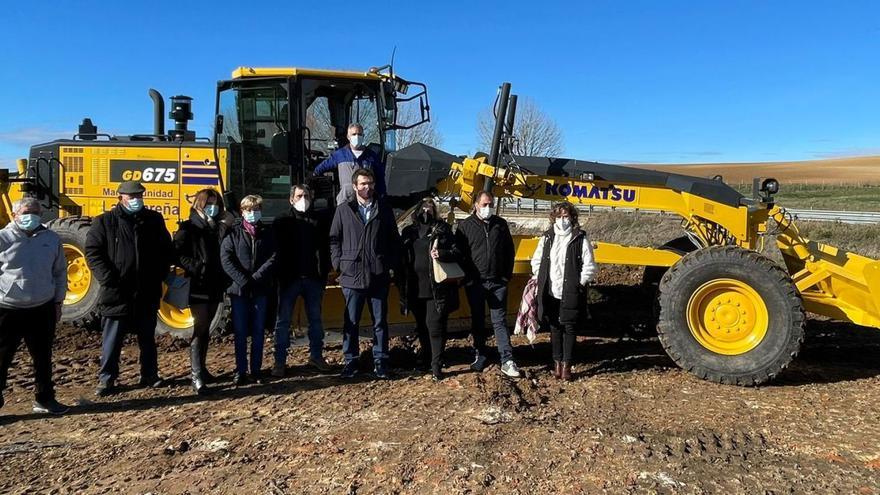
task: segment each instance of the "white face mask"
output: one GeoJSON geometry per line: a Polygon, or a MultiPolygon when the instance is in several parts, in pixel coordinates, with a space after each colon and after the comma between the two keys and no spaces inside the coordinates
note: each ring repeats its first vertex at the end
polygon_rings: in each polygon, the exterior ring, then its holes
{"type": "Polygon", "coordinates": [[[364,145],[364,136],[362,135],[352,135],[349,139],[352,147],[356,149],[361,149],[364,145]]]}
{"type": "Polygon", "coordinates": [[[492,216],[494,212],[493,211],[492,206],[486,206],[482,207],[478,207],[478,216],[484,220],[488,220],[492,216]]]}
{"type": "Polygon", "coordinates": [[[29,213],[27,214],[20,214],[15,221],[19,228],[28,232],[30,232],[37,228],[41,223],[41,216],[38,214],[29,213]]]}
{"type": "Polygon", "coordinates": [[[251,224],[257,223],[261,218],[261,211],[257,210],[250,211],[246,211],[242,214],[245,221],[251,224]]]}
{"type": "Polygon", "coordinates": [[[572,225],[571,220],[569,217],[563,217],[555,219],[555,226],[561,230],[568,230],[571,226],[572,225]]]}
{"type": "Polygon", "coordinates": [[[293,206],[295,210],[300,212],[304,212],[309,209],[310,204],[309,200],[304,197],[294,202],[293,206]]]}
{"type": "Polygon", "coordinates": [[[139,212],[143,207],[144,203],[142,198],[132,198],[127,201],[126,209],[133,213],[139,212]]]}

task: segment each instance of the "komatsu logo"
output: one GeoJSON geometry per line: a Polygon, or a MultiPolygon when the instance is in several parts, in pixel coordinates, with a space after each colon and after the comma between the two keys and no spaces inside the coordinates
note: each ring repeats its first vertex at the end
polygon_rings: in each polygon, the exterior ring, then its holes
{"type": "Polygon", "coordinates": [[[607,187],[572,185],[567,183],[561,184],[553,184],[547,183],[545,186],[545,194],[558,196],[605,200],[619,202],[626,202],[630,203],[636,201],[636,189],[618,188],[614,186],[607,187]]]}

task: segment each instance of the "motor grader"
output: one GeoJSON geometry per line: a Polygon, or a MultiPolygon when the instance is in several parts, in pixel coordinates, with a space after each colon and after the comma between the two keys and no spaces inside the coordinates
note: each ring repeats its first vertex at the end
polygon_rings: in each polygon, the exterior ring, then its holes
{"type": "MultiPolygon", "coordinates": [[[[164,133],[158,94],[154,134],[122,138],[101,135],[86,121],[74,139],[35,146],[15,177],[0,179],[3,190],[20,181],[4,199],[1,216],[17,194],[34,194],[47,201],[52,227],[64,238],[69,270],[64,320],[84,325],[94,318],[95,284],[82,257],[82,241],[91,217],[115,204],[115,185],[130,178],[148,182],[147,206],[163,211],[171,232],[187,210],[187,197],[205,185],[221,188],[231,206],[241,194],[262,194],[267,219],[286,208],[290,184],[306,181],[318,192],[317,207],[332,208],[335,181],[328,177],[310,177],[310,171],[331,149],[343,144],[348,122],[366,123],[368,140],[387,159],[386,176],[389,198],[403,209],[425,194],[436,194],[464,212],[470,212],[473,193],[490,189],[498,199],[521,198],[569,201],[577,205],[623,207],[672,212],[682,218],[683,236],[658,247],[627,246],[597,242],[594,251],[598,263],[645,266],[645,283],[657,285],[658,336],[675,363],[704,379],[738,385],[757,385],[772,379],[791,362],[803,342],[805,311],[867,326],[880,327],[880,262],[801,237],[789,214],[772,200],[779,186],[774,179],[756,180],[754,197],[747,198],[721,181],[568,159],[513,155],[515,99],[506,83],[499,95],[491,154],[463,159],[419,143],[394,152],[393,131],[429,120],[426,87],[377,70],[360,73],[303,69],[236,69],[231,80],[218,83],[213,140],[198,141],[185,126],[190,116],[187,97],[172,97],[175,131],[164,133]],[[422,119],[413,123],[397,123],[397,103],[418,101],[422,119]],[[758,252],[766,241],[776,242],[786,263],[784,268],[758,252]],[[402,96],[412,84],[420,89],[414,96],[402,96]]],[[[535,236],[517,236],[515,274],[510,293],[517,294],[530,276],[529,261],[537,243],[535,236]]],[[[340,288],[330,284],[324,299],[324,321],[327,328],[340,327],[343,304],[340,288]]],[[[162,305],[159,331],[186,332],[192,325],[190,313],[162,305]]],[[[451,318],[466,319],[470,309],[464,304],[451,318]]],[[[390,323],[411,323],[394,311],[389,316],[390,323]]],[[[223,326],[226,309],[219,309],[213,325],[223,326]]],[[[514,313],[520,301],[512,297],[509,310],[514,313]]],[[[397,295],[392,289],[389,306],[395,308],[397,295]]]]}

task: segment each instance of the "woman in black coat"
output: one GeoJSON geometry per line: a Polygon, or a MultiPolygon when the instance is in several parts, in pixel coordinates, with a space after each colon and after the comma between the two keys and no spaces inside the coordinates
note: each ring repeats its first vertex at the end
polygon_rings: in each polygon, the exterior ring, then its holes
{"type": "Polygon", "coordinates": [[[440,261],[461,263],[461,256],[455,244],[451,227],[439,217],[436,204],[432,198],[424,198],[413,212],[412,224],[404,228],[401,235],[404,247],[402,276],[399,281],[402,312],[412,312],[416,321],[416,328],[423,352],[430,346],[432,376],[435,381],[442,379],[442,355],[445,345],[445,337],[449,315],[458,308],[458,284],[454,282],[436,283],[433,274],[433,258],[440,261]]]}
{"type": "Polygon", "coordinates": [[[267,312],[268,296],[275,296],[274,278],[275,274],[276,248],[272,229],[261,221],[262,211],[262,197],[255,195],[247,195],[240,202],[242,218],[230,231],[221,244],[221,262],[226,275],[232,280],[227,290],[231,300],[236,362],[234,385],[245,385],[248,381],[248,353],[247,338],[251,337],[250,354],[250,379],[263,384],[262,368],[265,322],[267,312]]]}
{"type": "Polygon", "coordinates": [[[222,198],[218,192],[208,188],[198,192],[193,199],[189,220],[181,222],[173,240],[177,258],[177,265],[184,269],[186,275],[190,280],[189,307],[194,320],[194,324],[190,347],[192,387],[197,394],[209,392],[205,384],[213,379],[206,367],[207,350],[210,339],[210,326],[219,304],[223,299],[228,280],[221,265],[220,254],[220,245],[226,231],[226,225],[220,220],[224,218],[224,207],[222,198]]]}

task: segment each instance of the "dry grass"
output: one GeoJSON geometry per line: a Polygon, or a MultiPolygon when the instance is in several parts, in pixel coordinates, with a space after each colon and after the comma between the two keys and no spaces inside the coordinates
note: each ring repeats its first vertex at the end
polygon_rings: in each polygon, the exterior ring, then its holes
{"type": "MultiPolygon", "coordinates": [[[[650,247],[659,246],[672,239],[682,236],[684,232],[677,217],[652,214],[645,214],[614,212],[603,212],[581,217],[581,223],[589,234],[592,240],[626,245],[650,247]]],[[[827,244],[873,258],[880,260],[880,225],[856,225],[831,222],[820,222],[798,221],[797,225],[805,237],[811,240],[827,244]]],[[[535,228],[518,228],[514,220],[514,234],[538,234],[550,224],[546,222],[535,228]]],[[[773,243],[768,239],[764,249],[765,254],[781,262],[781,256],[773,243]]]]}

